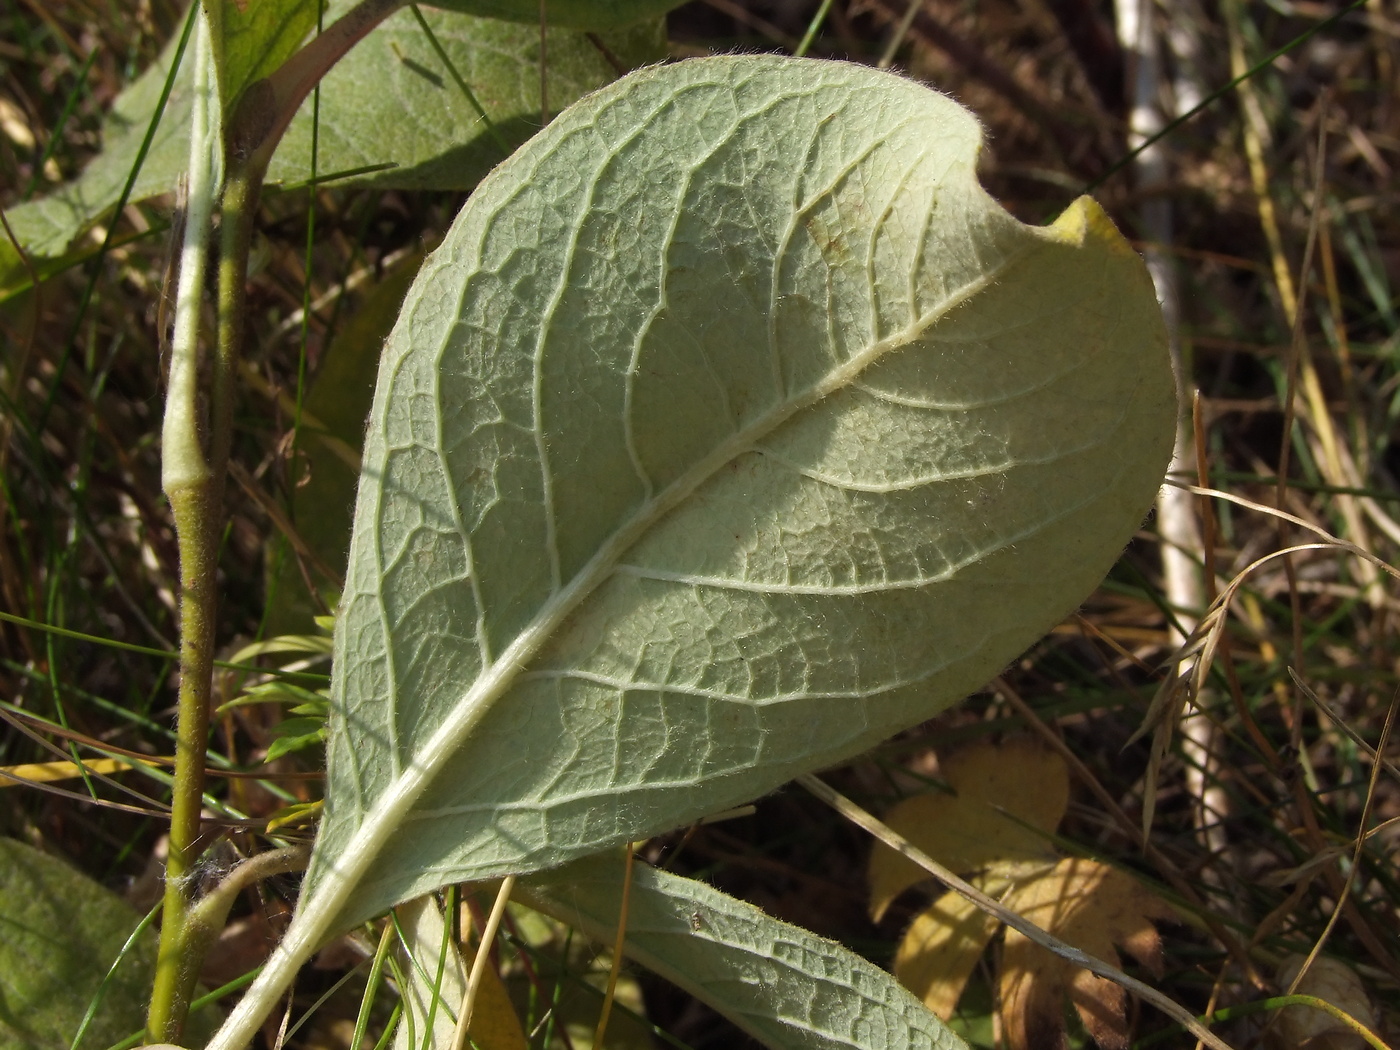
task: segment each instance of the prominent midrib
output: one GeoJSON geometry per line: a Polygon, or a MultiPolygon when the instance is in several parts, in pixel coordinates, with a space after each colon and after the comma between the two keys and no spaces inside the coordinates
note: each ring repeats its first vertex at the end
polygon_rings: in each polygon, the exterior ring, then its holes
{"type": "Polygon", "coordinates": [[[469,735],[567,617],[610,576],[626,551],[726,464],[800,412],[846,386],[884,355],[912,343],[954,309],[994,282],[1040,242],[1035,240],[1007,256],[997,267],[968,284],[914,324],[875,343],[837,367],[802,394],[764,414],[717,447],[640,508],[630,521],[616,531],[563,589],[551,596],[524,630],[477,679],[430,739],[417,750],[410,765],[373,804],[349,840],[339,847],[339,856],[317,872],[321,878],[301,900],[292,923],[254,985],[240,1002],[207,1050],[233,1050],[241,1024],[250,1023],[265,997],[279,994],[303,963],[333,929],[350,896],[406,814],[469,735]]]}
{"type": "Polygon", "coordinates": [[[955,308],[981,291],[1035,247],[1033,243],[1009,255],[993,270],[966,285],[914,325],[873,344],[830,371],[823,380],[789,401],[774,408],[717,446],[642,507],[608,539],[570,581],[545,602],[531,622],[478,678],[431,737],[416,750],[411,764],[374,803],[342,853],[354,858],[349,876],[352,889],[400,818],[462,745],[467,737],[568,616],[612,574],[623,554],[721,468],[796,415],[844,387],[884,355],[912,343],[955,308]]]}

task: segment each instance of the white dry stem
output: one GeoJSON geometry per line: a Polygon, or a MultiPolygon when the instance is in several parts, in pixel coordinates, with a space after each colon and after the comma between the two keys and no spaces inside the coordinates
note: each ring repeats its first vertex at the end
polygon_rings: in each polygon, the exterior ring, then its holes
{"type": "MultiPolygon", "coordinates": [[[[1170,471],[1173,477],[1195,476],[1196,452],[1190,410],[1190,378],[1183,365],[1179,335],[1179,294],[1172,260],[1164,249],[1172,240],[1171,202],[1161,192],[1169,181],[1169,164],[1162,141],[1145,148],[1135,159],[1136,189],[1145,200],[1140,213],[1146,242],[1145,260],[1161,304],[1167,328],[1172,364],[1182,402],[1170,471]]],[[[1168,603],[1176,611],[1182,633],[1172,632],[1172,644],[1179,648],[1195,628],[1206,601],[1203,546],[1193,495],[1175,486],[1165,486],[1157,501],[1158,527],[1161,535],[1164,587],[1168,603]]],[[[1116,0],[1118,35],[1129,61],[1129,148],[1135,148],[1164,127],[1166,117],[1159,102],[1164,78],[1152,0],[1116,0]]],[[[1187,794],[1194,800],[1194,823],[1201,842],[1212,855],[1228,856],[1223,820],[1228,812],[1228,796],[1219,783],[1219,730],[1202,710],[1210,701],[1205,693],[1196,696],[1198,711],[1185,716],[1181,723],[1187,794]]],[[[1177,74],[1173,84],[1174,110],[1195,105],[1200,93],[1191,78],[1197,48],[1190,6],[1184,11],[1168,6],[1163,13],[1169,22],[1168,41],[1176,58],[1177,74]]],[[[1170,677],[1190,674],[1193,658],[1180,659],[1170,677]]]]}
{"type": "Polygon", "coordinates": [[[197,369],[201,306],[205,285],[207,249],[212,214],[222,180],[221,118],[208,19],[202,11],[196,17],[193,62],[193,84],[186,214],[175,305],[167,397],[162,432],[162,488],[168,494],[206,482],[210,470],[201,448],[197,412],[197,369]]]}

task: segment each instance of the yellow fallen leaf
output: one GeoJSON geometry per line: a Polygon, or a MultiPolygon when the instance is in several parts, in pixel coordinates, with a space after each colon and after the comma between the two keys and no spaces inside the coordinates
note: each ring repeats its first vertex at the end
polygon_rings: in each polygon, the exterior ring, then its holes
{"type": "MultiPolygon", "coordinates": [[[[1162,964],[1160,939],[1152,920],[1175,917],[1168,904],[1127,874],[1090,859],[1065,858],[1043,877],[1018,883],[1003,898],[1008,907],[1060,939],[1118,968],[1122,964],[1115,946],[1120,946],[1156,976],[1160,976],[1162,964]]],[[[1118,985],[1098,977],[1037,946],[1012,929],[1006,933],[1000,981],[1004,1033],[1010,1050],[1051,1050],[1065,1046],[1063,1000],[1067,994],[1092,1038],[1105,1050],[1124,1050],[1127,1046],[1126,993],[1118,985]]]]}
{"type": "MultiPolygon", "coordinates": [[[[1029,740],[977,744],[943,761],[941,771],[956,795],[921,795],[898,804],[884,821],[915,845],[1054,936],[1118,967],[1118,945],[1155,973],[1161,967],[1160,941],[1152,920],[1174,917],[1170,907],[1129,875],[1089,859],[1059,859],[1048,841],[1068,806],[1068,772],[1062,758],[1029,740]]],[[[1014,931],[1007,932],[1000,974],[1003,1026],[1009,1050],[1049,1050],[1065,1046],[1063,1002],[1068,995],[1094,1040],[1107,1050],[1127,1047],[1126,994],[1118,985],[1100,978],[1039,947],[1014,931]]],[[[958,896],[946,893],[915,918],[896,951],[894,974],[942,1018],[949,1018],[998,923],[958,896]]],[[[877,845],[870,861],[871,911],[877,921],[899,893],[929,877],[922,869],[888,847],[877,845]]]]}
{"type": "MultiPolygon", "coordinates": [[[[436,900],[426,896],[399,906],[395,911],[406,978],[399,988],[405,1011],[393,1043],[396,1050],[413,1050],[419,1046],[442,1047],[452,1045],[456,1026],[456,1013],[462,1004],[471,962],[471,950],[464,959],[436,900]],[[427,1023],[432,1016],[431,1031],[427,1023]]],[[[504,984],[493,966],[487,965],[476,995],[468,1035],[479,1050],[528,1050],[528,1041],[504,984]]]]}
{"type": "MultiPolygon", "coordinates": [[[[1063,759],[1032,741],[1017,738],[1000,744],[980,743],[955,753],[941,763],[941,775],[956,794],[925,794],[906,799],[884,815],[885,823],[931,856],[959,874],[978,870],[995,861],[1054,859],[1054,852],[1046,838],[1064,816],[1068,802],[1068,774],[1063,759]]],[[[878,922],[891,902],[906,889],[930,878],[927,872],[892,849],[877,843],[870,858],[871,914],[878,922]]]]}
{"type": "Polygon", "coordinates": [[[484,969],[483,981],[478,991],[468,1034],[479,1050],[528,1050],[527,1038],[503,980],[491,965],[484,969]]]}
{"type": "MultiPolygon", "coordinates": [[[[893,965],[894,976],[909,990],[922,998],[926,1006],[945,1021],[950,1018],[978,960],[1000,924],[956,892],[948,892],[916,916],[898,946],[893,965]]],[[[1037,861],[996,861],[982,874],[971,879],[983,893],[1000,898],[1019,882],[1037,879],[1053,867],[1053,862],[1037,861]]]]}
{"type": "Polygon", "coordinates": [[[996,931],[999,922],[951,891],[942,896],[930,907],[917,915],[900,942],[893,963],[893,975],[909,990],[922,998],[926,1006],[944,1021],[951,1018],[967,982],[987,944],[996,931]]]}

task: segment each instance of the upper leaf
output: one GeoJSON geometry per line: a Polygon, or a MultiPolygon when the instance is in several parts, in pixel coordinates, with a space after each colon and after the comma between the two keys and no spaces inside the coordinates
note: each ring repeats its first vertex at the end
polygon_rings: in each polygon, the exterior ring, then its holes
{"type": "MultiPolygon", "coordinates": [[[[410,12],[402,11],[385,21],[333,68],[322,83],[316,169],[321,176],[386,164],[395,166],[337,182],[421,189],[469,189],[504,156],[498,141],[464,97],[410,12]]],[[[67,251],[74,238],[114,207],[136,158],[170,70],[175,48],[174,40],[158,60],[116,99],[103,127],[104,149],[77,178],[42,198],[10,208],[5,215],[19,241],[39,267],[67,251]]],[[[525,25],[429,9],[423,15],[451,61],[507,142],[516,145],[538,130],[539,108],[539,30],[525,25]]],[[[172,93],[132,190],[132,202],[172,191],[187,162],[191,95],[187,59],[177,73],[172,93]]],[[[617,77],[605,55],[582,32],[560,29],[549,32],[546,50],[550,99],[559,106],[617,77]]],[[[267,178],[273,183],[302,181],[311,176],[312,106],[308,99],[292,123],[271,164],[267,178]]],[[[257,30],[286,32],[262,42],[281,55],[295,20],[233,33],[225,42],[232,54],[223,89],[227,95],[268,70],[248,48],[257,30]]],[[[665,53],[658,23],[615,30],[603,40],[616,59],[629,66],[655,61],[665,53]]],[[[0,238],[0,294],[28,278],[7,238],[0,238]]],[[[350,5],[342,0],[327,10],[327,25],[350,5]]],[[[267,7],[272,15],[283,7],[253,3],[247,20],[267,7]]]]}
{"type": "Polygon", "coordinates": [[[349,572],[338,624],[327,812],[302,900],[304,937],[448,883],[547,867],[762,794],[798,772],[839,760],[963,697],[1076,606],[1109,568],[1155,494],[1171,447],[1175,401],[1159,310],[1144,267],[1094,203],[1083,199],[1050,228],[1025,227],[994,203],[975,181],[979,126],[951,100],[893,75],[845,64],[766,57],[722,57],[647,69],[578,103],[483,182],[415,283],[383,359],[365,452],[349,572]]]}
{"type": "Polygon", "coordinates": [[[317,24],[317,9],[322,0],[259,0],[255,4],[244,0],[205,0],[205,10],[212,18],[215,29],[214,56],[219,75],[221,100],[224,113],[232,113],[241,94],[251,83],[274,72],[300,45],[317,24]]]}
{"type": "MultiPolygon", "coordinates": [[[[323,175],[390,162],[396,167],[338,183],[421,189],[470,189],[504,157],[498,139],[465,98],[410,11],[402,11],[388,19],[331,69],[322,82],[317,170],[323,175]]],[[[421,12],[454,68],[472,90],[498,132],[512,148],[540,130],[540,33],[534,26],[426,8],[421,12]]],[[[551,106],[560,107],[618,77],[606,54],[582,32],[560,28],[549,31],[544,52],[551,106]]],[[[312,127],[310,100],[292,123],[268,170],[271,181],[297,181],[309,177],[312,127]]],[[[602,41],[615,59],[628,68],[659,60],[665,53],[661,22],[655,21],[612,31],[602,41]]]]}

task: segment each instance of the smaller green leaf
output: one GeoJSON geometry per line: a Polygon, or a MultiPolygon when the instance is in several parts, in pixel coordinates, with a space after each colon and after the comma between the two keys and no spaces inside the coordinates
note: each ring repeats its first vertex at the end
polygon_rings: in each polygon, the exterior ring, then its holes
{"type": "MultiPolygon", "coordinates": [[[[777,1050],[833,1050],[842,1046],[864,1050],[904,1050],[915,1047],[937,1050],[965,1050],[967,1045],[883,970],[838,944],[778,920],[703,883],[638,864],[634,867],[628,910],[625,954],[703,1001],[763,1043],[777,1050]]],[[[612,943],[616,933],[625,869],[623,856],[612,852],[584,859],[517,883],[516,896],[537,910],[577,927],[600,942],[612,943]]]]}
{"type": "Polygon", "coordinates": [[[322,696],[315,701],[302,704],[291,709],[290,713],[294,715],[311,716],[315,719],[324,722],[329,712],[329,701],[322,696]]]}
{"type": "Polygon", "coordinates": [[[324,729],[324,718],[302,717],[286,719],[273,728],[273,732],[280,737],[299,737],[317,733],[324,729]]]}
{"type": "MultiPolygon", "coordinates": [[[[102,126],[103,149],[77,177],[42,197],[10,208],[5,215],[13,234],[43,278],[63,267],[54,260],[67,264],[85,257],[86,252],[73,245],[74,240],[115,206],[129,175],[165,85],[178,39],[172,39],[155,63],[115,98],[102,126]]],[[[187,162],[191,102],[187,61],[174,87],[129,198],[134,202],[174,190],[176,178],[187,162]]],[[[0,237],[0,294],[12,295],[28,281],[28,275],[8,237],[0,237]]]]}
{"type": "Polygon", "coordinates": [[[231,113],[243,91],[253,82],[269,75],[294,53],[316,26],[318,4],[295,0],[212,0],[205,0],[206,9],[215,12],[216,26],[215,59],[219,77],[221,99],[225,113],[231,113]]]}
{"type": "MultiPolygon", "coordinates": [[[[62,861],[12,839],[0,838],[0,1045],[7,1050],[68,1050],[85,1014],[141,917],[117,896],[62,861]]],[[[148,929],[132,946],[106,983],[99,1006],[78,1047],[88,1050],[101,1050],[143,1028],[146,1002],[153,976],[156,953],[155,933],[148,929]]],[[[195,1015],[190,1024],[190,1038],[204,1041],[211,1029],[207,1016],[195,1015]]]]}
{"type": "Polygon", "coordinates": [[[264,703],[274,703],[295,704],[314,709],[304,711],[296,710],[292,713],[323,713],[327,710],[328,702],[324,695],[292,684],[282,680],[277,680],[252,687],[235,699],[219,706],[217,710],[220,714],[232,708],[264,703]]]}
{"type": "Polygon", "coordinates": [[[308,653],[329,655],[333,650],[333,639],[328,636],[280,634],[277,636],[253,643],[239,650],[233,657],[232,663],[245,663],[259,656],[285,653],[308,653]]]}
{"type": "Polygon", "coordinates": [[[272,762],[289,754],[322,744],[324,740],[324,733],[317,733],[303,736],[291,737],[283,737],[276,740],[269,746],[265,758],[265,762],[272,762]]]}
{"type": "Polygon", "coordinates": [[[265,761],[271,762],[288,754],[322,744],[325,738],[324,721],[315,719],[291,719],[278,725],[273,730],[278,736],[267,749],[265,761]],[[322,728],[308,730],[307,726],[317,726],[322,728]]]}
{"type": "MultiPolygon", "coordinates": [[[[498,141],[463,97],[410,13],[403,10],[380,26],[343,58],[322,82],[317,167],[320,176],[353,171],[360,173],[336,184],[439,189],[469,189],[503,157],[498,141]]],[[[156,61],[115,99],[102,131],[103,150],[77,177],[38,200],[26,202],[6,212],[7,222],[43,278],[81,257],[74,240],[108,213],[120,196],[167,78],[175,48],[172,40],[156,61]]],[[[423,12],[457,73],[468,83],[500,134],[514,147],[538,131],[540,36],[533,26],[430,9],[423,12]]],[[[550,105],[561,107],[617,78],[610,56],[630,68],[657,61],[665,56],[664,26],[659,20],[609,31],[602,41],[608,55],[586,36],[551,18],[546,43],[550,105]]],[[[183,64],[129,199],[134,202],[172,191],[185,168],[191,103],[187,60],[183,64]]],[[[300,24],[293,18],[257,22],[265,5],[277,15],[290,0],[249,3],[249,26],[225,31],[231,54],[228,82],[244,84],[272,69],[300,24]],[[258,55],[254,42],[267,42],[267,52],[258,55]]],[[[268,181],[298,183],[311,175],[312,106],[309,98],[293,121],[270,166],[268,181]]],[[[0,237],[0,300],[28,286],[29,275],[7,238],[0,237]]],[[[325,13],[328,26],[350,6],[349,0],[336,0],[325,13]]]]}
{"type": "MultiPolygon", "coordinates": [[[[415,189],[469,189],[505,158],[497,137],[465,98],[411,12],[404,10],[385,20],[329,72],[322,82],[317,164],[319,174],[365,169],[390,161],[396,166],[338,182],[415,189]]],[[[421,13],[456,72],[472,90],[499,134],[514,148],[540,130],[540,35],[536,26],[424,8],[421,13]]],[[[582,33],[552,23],[545,42],[550,106],[560,107],[618,78],[606,56],[582,33]]],[[[268,170],[269,182],[300,182],[311,174],[312,111],[308,99],[291,124],[268,170]]],[[[629,69],[664,58],[664,34],[658,21],[609,32],[603,42],[614,57],[629,69]]]]}
{"type": "Polygon", "coordinates": [[[302,825],[318,819],[323,808],[323,803],[320,799],[313,802],[291,804],[282,808],[274,813],[269,819],[265,831],[269,835],[281,827],[302,825]]]}

